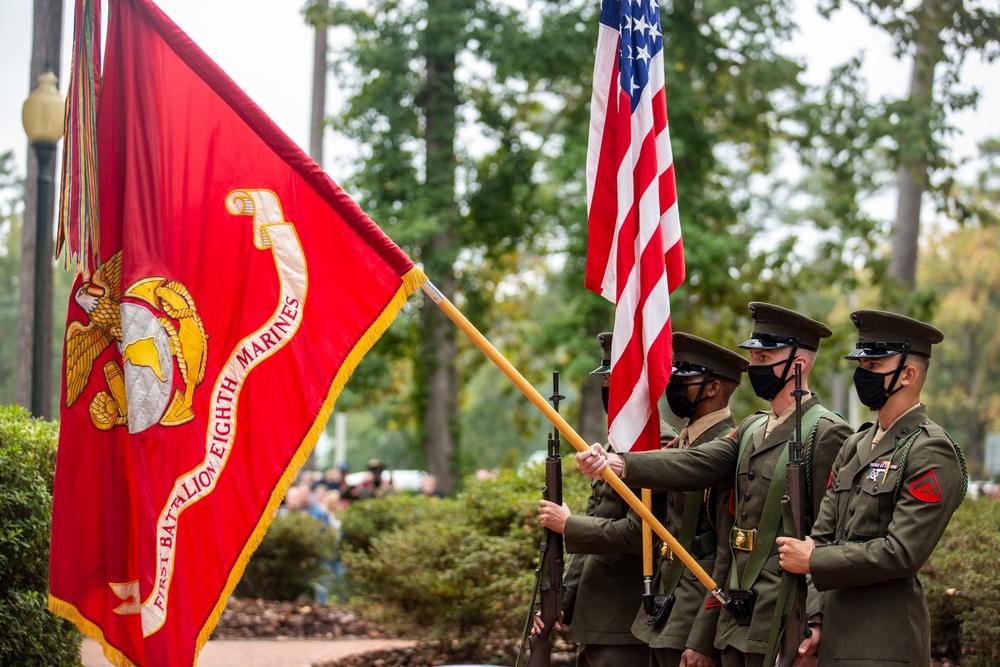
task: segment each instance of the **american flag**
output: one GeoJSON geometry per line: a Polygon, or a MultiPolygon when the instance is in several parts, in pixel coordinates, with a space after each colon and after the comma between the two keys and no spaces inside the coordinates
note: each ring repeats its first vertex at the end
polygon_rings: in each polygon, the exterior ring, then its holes
{"type": "Polygon", "coordinates": [[[671,369],[671,339],[669,294],[683,281],[685,273],[671,148],[669,140],[664,83],[663,36],[660,29],[659,7],[655,0],[603,0],[596,58],[587,169],[588,195],[588,251],[585,287],[616,303],[609,406],[609,441],[619,451],[659,448],[659,420],[657,401],[664,391],[671,369]]]}

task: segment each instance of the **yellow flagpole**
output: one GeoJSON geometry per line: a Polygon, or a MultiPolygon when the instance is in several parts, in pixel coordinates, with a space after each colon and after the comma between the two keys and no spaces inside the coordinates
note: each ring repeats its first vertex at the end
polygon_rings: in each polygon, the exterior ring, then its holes
{"type": "MultiPolygon", "coordinates": [[[[448,316],[494,363],[546,417],[579,452],[589,451],[590,447],[549,403],[433,284],[428,280],[421,286],[424,291],[448,316]]],[[[666,529],[652,513],[610,468],[605,468],[601,475],[670,548],[676,557],[680,558],[705,587],[723,604],[728,604],[729,599],[711,577],[666,529]]]]}
{"type": "MultiPolygon", "coordinates": [[[[642,524],[643,573],[645,577],[653,577],[653,571],[652,534],[652,527],[644,520],[642,524]]],[[[641,499],[643,504],[646,508],[651,510],[652,502],[652,495],[650,489],[643,488],[641,491],[641,499]]]]}

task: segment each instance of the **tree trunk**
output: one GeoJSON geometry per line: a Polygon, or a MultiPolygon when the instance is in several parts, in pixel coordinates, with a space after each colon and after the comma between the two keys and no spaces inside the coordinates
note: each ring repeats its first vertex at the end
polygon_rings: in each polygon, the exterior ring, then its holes
{"type": "Polygon", "coordinates": [[[992,352],[988,346],[978,344],[975,328],[970,326],[964,333],[964,344],[967,366],[965,386],[965,400],[968,416],[968,443],[962,443],[970,470],[976,471],[981,470],[985,448],[985,437],[990,421],[987,410],[983,409],[983,387],[985,380],[984,373],[989,367],[988,358],[992,352]]]}
{"type": "MultiPolygon", "coordinates": [[[[22,235],[18,324],[17,402],[26,408],[30,407],[33,388],[32,347],[35,337],[44,334],[36,328],[33,316],[35,306],[34,290],[30,288],[35,284],[35,255],[38,216],[37,187],[39,174],[37,157],[29,145],[27,153],[27,166],[23,231],[22,235]]],[[[63,6],[63,0],[34,0],[33,19],[32,52],[29,77],[29,94],[35,88],[38,77],[50,68],[60,78],[60,54],[63,6]]],[[[50,188],[48,211],[55,211],[55,188],[50,188]]],[[[48,418],[54,418],[49,402],[46,398],[42,413],[48,418]]],[[[45,300],[51,310],[52,295],[50,289],[45,300]]],[[[55,176],[57,159],[51,161],[51,174],[55,176]]],[[[52,220],[42,222],[48,225],[48,234],[52,236],[52,220]]],[[[60,80],[60,88],[65,88],[60,80]]]]}
{"type": "MultiPolygon", "coordinates": [[[[427,366],[426,384],[427,388],[426,404],[423,413],[423,424],[425,436],[424,447],[428,472],[436,476],[440,490],[447,492],[454,488],[455,474],[458,390],[458,375],[455,361],[457,345],[455,325],[435,303],[425,295],[423,308],[422,357],[427,366]]],[[[455,279],[448,273],[443,281],[433,281],[447,298],[454,294],[455,279]]]]}
{"type": "Polygon", "coordinates": [[[897,168],[898,193],[896,218],[892,239],[889,275],[910,289],[915,287],[922,195],[928,185],[928,168],[927,157],[932,139],[931,117],[933,105],[935,67],[944,57],[940,34],[944,27],[944,13],[936,0],[926,0],[917,14],[919,25],[914,41],[914,60],[909,91],[910,112],[916,128],[900,136],[900,162],[897,168]]]}
{"type": "MultiPolygon", "coordinates": [[[[427,79],[420,103],[425,112],[426,187],[432,215],[436,222],[436,234],[422,250],[423,268],[447,298],[454,299],[457,281],[454,275],[454,264],[457,258],[456,230],[460,221],[456,208],[455,193],[456,169],[455,140],[459,99],[455,79],[456,65],[461,33],[465,25],[464,10],[468,0],[429,0],[427,9],[422,49],[426,57],[427,79]]],[[[422,314],[421,346],[422,352],[419,364],[425,368],[417,376],[427,382],[426,402],[423,408],[424,447],[428,471],[437,477],[441,490],[447,492],[454,487],[457,443],[458,374],[456,365],[457,329],[450,320],[429,298],[425,298],[422,314]]]]}
{"type": "MultiPolygon", "coordinates": [[[[326,91],[327,75],[327,44],[328,28],[325,24],[315,25],[312,97],[309,155],[318,164],[323,168],[323,143],[325,124],[326,91]]],[[[315,5],[325,10],[330,6],[328,0],[316,0],[315,5]]]]}
{"type": "MultiPolygon", "coordinates": [[[[309,144],[309,155],[317,164],[323,167],[323,143],[325,124],[326,87],[327,75],[327,39],[328,29],[325,24],[315,25],[311,117],[309,144]]],[[[304,470],[317,470],[317,452],[315,448],[301,468],[304,470]]],[[[315,0],[314,4],[326,10],[329,5],[328,0],[315,0]]]]}

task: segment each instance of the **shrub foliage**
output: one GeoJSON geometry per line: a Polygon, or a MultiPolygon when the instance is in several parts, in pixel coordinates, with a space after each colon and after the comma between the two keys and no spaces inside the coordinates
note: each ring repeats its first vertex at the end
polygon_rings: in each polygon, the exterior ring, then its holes
{"type": "Polygon", "coordinates": [[[936,657],[945,658],[966,667],[990,667],[1000,664],[1000,579],[997,575],[1000,550],[1000,502],[985,498],[966,500],[953,517],[943,537],[921,574],[930,610],[932,623],[932,646],[936,657]]]}
{"type": "MultiPolygon", "coordinates": [[[[382,621],[392,630],[411,633],[440,643],[453,656],[479,661],[497,658],[509,660],[500,647],[520,636],[531,598],[542,533],[537,521],[537,505],[545,473],[540,465],[520,473],[504,472],[498,480],[467,481],[466,491],[456,498],[394,497],[354,504],[343,516],[344,561],[357,596],[351,601],[370,617],[382,621]]],[[[590,489],[586,479],[567,467],[564,477],[564,498],[574,512],[581,512],[590,489]]]]}
{"type": "Polygon", "coordinates": [[[56,424],[33,418],[20,406],[0,406],[0,665],[50,666],[80,665],[81,635],[72,624],[53,615],[47,610],[49,543],[57,432],[56,424]]]}
{"type": "Polygon", "coordinates": [[[325,571],[323,561],[333,558],[335,535],[333,531],[315,518],[303,513],[292,512],[277,515],[248,564],[234,592],[237,597],[262,598],[272,600],[294,600],[312,597],[315,586],[325,571]]]}

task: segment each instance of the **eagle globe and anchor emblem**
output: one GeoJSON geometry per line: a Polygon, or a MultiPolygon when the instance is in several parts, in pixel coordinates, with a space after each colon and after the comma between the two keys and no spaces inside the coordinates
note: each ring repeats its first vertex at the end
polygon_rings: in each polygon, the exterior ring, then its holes
{"type": "Polygon", "coordinates": [[[105,431],[125,424],[130,434],[138,433],[154,425],[177,426],[193,419],[192,405],[194,389],[205,377],[208,337],[189,290],[180,282],[156,276],[136,281],[123,292],[121,288],[122,253],[118,251],[76,290],[73,298],[87,314],[89,322],[71,321],[66,332],[66,407],[72,407],[88,383],[96,360],[113,342],[117,345],[122,361],[120,367],[116,360],[107,361],[102,368],[107,387],[96,394],[89,405],[90,419],[96,428],[105,431]],[[184,389],[174,387],[174,359],[184,389]]]}

